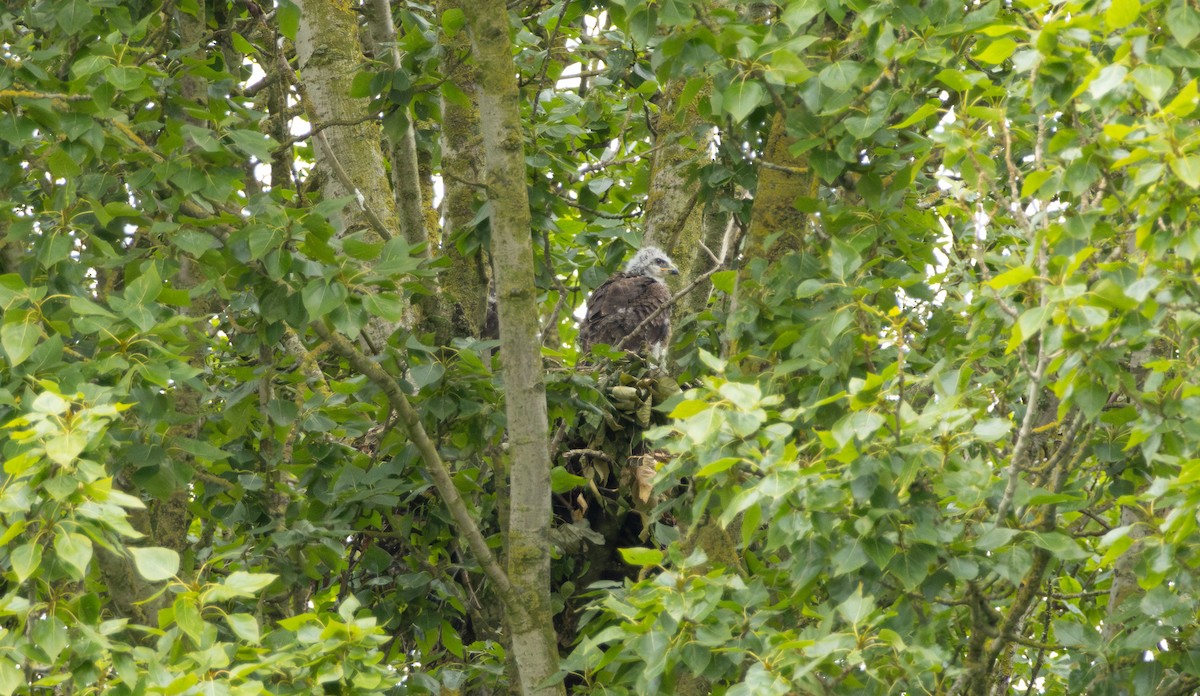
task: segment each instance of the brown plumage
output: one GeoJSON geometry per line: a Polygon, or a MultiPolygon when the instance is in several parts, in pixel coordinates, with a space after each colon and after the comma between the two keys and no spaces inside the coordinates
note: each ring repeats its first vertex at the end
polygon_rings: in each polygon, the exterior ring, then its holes
{"type": "MultiPolygon", "coordinates": [[[[615,274],[594,290],[588,301],[586,315],[580,327],[579,340],[580,354],[586,354],[594,344],[605,344],[614,347],[631,334],[636,327],[659,308],[670,302],[671,292],[661,279],[666,275],[680,273],[672,261],[659,248],[650,246],[642,249],[631,259],[622,273],[615,274]]],[[[660,360],[665,357],[671,329],[669,312],[663,311],[632,338],[625,341],[624,348],[660,360]]]]}

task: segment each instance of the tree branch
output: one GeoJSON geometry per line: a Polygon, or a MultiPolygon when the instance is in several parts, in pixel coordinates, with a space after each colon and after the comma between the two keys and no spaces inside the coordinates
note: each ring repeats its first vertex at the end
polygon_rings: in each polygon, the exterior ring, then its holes
{"type": "Polygon", "coordinates": [[[376,362],[357,349],[350,341],[340,334],[330,331],[322,322],[314,322],[312,326],[317,335],[329,343],[331,349],[349,362],[352,367],[378,387],[384,394],[402,422],[409,438],[416,447],[444,503],[450,512],[474,557],[490,580],[496,585],[497,591],[511,611],[523,612],[524,608],[516,598],[512,584],[493,553],[453,482],[448,468],[441,458],[436,446],[425,430],[418,414],[405,395],[399,383],[376,362]]]}

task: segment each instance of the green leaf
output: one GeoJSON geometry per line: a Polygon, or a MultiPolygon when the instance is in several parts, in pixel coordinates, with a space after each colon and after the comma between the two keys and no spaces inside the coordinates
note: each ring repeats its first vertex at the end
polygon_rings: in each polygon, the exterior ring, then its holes
{"type": "Polygon", "coordinates": [[[54,544],[57,557],[73,570],[72,576],[77,580],[81,580],[87,572],[93,553],[93,548],[91,540],[85,536],[74,532],[64,532],[61,527],[56,530],[54,544]]]}
{"type": "Polygon", "coordinates": [[[26,360],[33,352],[41,335],[41,327],[34,313],[29,310],[11,310],[5,313],[4,323],[0,330],[0,345],[8,358],[10,367],[16,367],[26,360]]]}
{"type": "Polygon", "coordinates": [[[730,295],[734,294],[737,272],[732,270],[720,271],[712,274],[711,279],[713,287],[720,291],[730,295]]]}
{"type": "Polygon", "coordinates": [[[863,596],[862,586],[860,582],[854,592],[836,607],[838,612],[849,624],[856,626],[864,622],[875,609],[874,597],[870,595],[863,596]]]}
{"type": "Polygon", "coordinates": [[[155,301],[163,289],[162,280],[154,264],[149,264],[143,270],[141,274],[126,287],[123,298],[134,305],[147,306],[155,301]]]}
{"type": "Polygon", "coordinates": [[[180,556],[175,550],[159,547],[135,547],[129,549],[139,573],[144,578],[152,582],[159,582],[168,580],[176,575],[180,566],[180,556]]]}
{"type": "Polygon", "coordinates": [[[273,139],[262,132],[243,129],[230,130],[229,136],[234,147],[262,162],[270,162],[274,151],[280,145],[273,139]]]}
{"type": "Polygon", "coordinates": [[[857,63],[850,61],[837,61],[827,66],[819,72],[818,77],[821,84],[836,92],[844,92],[850,90],[861,73],[862,67],[857,63]]]}
{"type": "Polygon", "coordinates": [[[571,490],[587,486],[589,480],[584,477],[572,474],[566,470],[564,466],[554,466],[551,471],[551,485],[553,493],[564,493],[571,490]]]}
{"type": "Polygon", "coordinates": [[[927,101],[915,111],[910,116],[894,126],[890,126],[891,129],[903,129],[908,128],[917,123],[922,123],[931,116],[936,114],[942,110],[943,106],[940,100],[932,99],[927,101]]]}
{"type": "Polygon", "coordinates": [[[193,643],[199,645],[206,625],[194,600],[194,595],[190,598],[185,595],[181,595],[174,601],[173,608],[175,622],[182,632],[190,638],[193,643]]]}
{"type": "Polygon", "coordinates": [[[1182,47],[1187,47],[1200,33],[1200,12],[1191,7],[1190,3],[1184,2],[1177,2],[1167,11],[1165,24],[1177,42],[1182,47]]]}
{"type": "Polygon", "coordinates": [[[415,386],[419,389],[423,389],[438,382],[445,373],[445,368],[439,363],[434,362],[430,363],[413,365],[410,369],[410,375],[415,386]]]}
{"type": "Polygon", "coordinates": [[[980,422],[975,425],[972,431],[979,439],[985,442],[994,442],[1006,436],[1012,430],[1012,423],[1008,419],[1000,418],[992,418],[980,422]]]}
{"type": "Polygon", "coordinates": [[[1013,55],[1018,45],[1016,41],[1006,37],[992,42],[983,48],[974,55],[975,59],[981,62],[995,65],[1003,62],[1013,55]]]}
{"type": "Polygon", "coordinates": [[[301,12],[297,4],[291,0],[280,0],[276,5],[276,16],[281,33],[288,39],[294,42],[297,34],[301,12]]]}
{"type": "Polygon", "coordinates": [[[88,24],[94,15],[94,11],[90,4],[87,0],[66,0],[59,6],[54,18],[65,33],[74,34],[88,24]]]}
{"type": "Polygon", "coordinates": [[[441,18],[441,24],[443,31],[447,38],[453,38],[464,25],[466,21],[465,13],[460,8],[453,8],[445,11],[441,18]]]}
{"type": "Polygon", "coordinates": [[[817,0],[792,0],[787,3],[781,17],[782,22],[794,33],[799,33],[805,25],[824,9],[823,4],[817,0]]]}
{"type": "Polygon", "coordinates": [[[760,105],[766,96],[766,90],[760,83],[752,80],[742,80],[731,83],[725,90],[723,94],[723,108],[732,117],[735,122],[742,122],[755,109],[760,105]]]}
{"type": "Polygon", "coordinates": [[[117,89],[123,91],[130,91],[135,89],[141,85],[145,78],[146,74],[139,69],[130,67],[118,66],[109,66],[104,70],[105,78],[117,89]]]}
{"type": "Polygon", "coordinates": [[[362,296],[363,307],[370,316],[379,318],[389,322],[398,322],[403,319],[406,307],[404,299],[395,293],[382,292],[366,294],[362,296]]]}
{"type": "Polygon", "coordinates": [[[856,270],[862,265],[862,258],[858,251],[852,246],[834,237],[830,244],[830,269],[833,276],[843,282],[856,270]]]}
{"type": "Polygon", "coordinates": [[[55,615],[51,614],[39,620],[33,626],[32,636],[34,643],[46,653],[52,662],[56,661],[68,645],[68,633],[66,624],[55,615]]]}
{"type": "Polygon", "coordinates": [[[344,303],[348,295],[346,288],[339,283],[335,282],[331,283],[326,280],[317,278],[309,282],[302,292],[302,300],[310,320],[319,319],[344,303]]]}
{"type": "Polygon", "coordinates": [[[42,556],[42,544],[31,542],[18,547],[11,552],[10,559],[13,569],[17,576],[18,583],[22,583],[34,574],[41,562],[42,556]]]}
{"type": "Polygon", "coordinates": [[[1174,83],[1174,75],[1170,70],[1161,66],[1147,64],[1143,64],[1135,68],[1130,75],[1136,89],[1145,97],[1156,104],[1161,102],[1174,83]]]}
{"type": "Polygon", "coordinates": [[[1105,23],[1110,30],[1118,30],[1133,24],[1138,18],[1141,8],[1140,0],[1113,0],[1105,13],[1105,23]]]}
{"type": "Polygon", "coordinates": [[[455,628],[447,621],[443,620],[441,623],[441,637],[442,645],[452,654],[460,659],[464,658],[464,652],[462,640],[455,628]]]}
{"type": "Polygon", "coordinates": [[[648,548],[620,548],[619,551],[624,561],[628,564],[638,566],[656,566],[661,564],[664,558],[664,554],[661,550],[648,548]]]}
{"type": "Polygon", "coordinates": [[[1185,157],[1172,158],[1168,160],[1171,169],[1178,178],[1189,187],[1194,189],[1200,187],[1200,155],[1190,155],[1185,157]]]}
{"type": "Polygon", "coordinates": [[[70,431],[62,434],[47,441],[45,447],[47,457],[61,466],[67,467],[74,463],[89,442],[86,434],[78,431],[70,431]]]}
{"type": "Polygon", "coordinates": [[[1009,528],[995,527],[988,529],[976,540],[975,545],[977,549],[984,551],[992,551],[1007,544],[1018,534],[1018,530],[1009,528]]]}
{"type": "Polygon", "coordinates": [[[269,573],[251,573],[243,571],[236,571],[231,573],[219,584],[209,587],[205,592],[205,599],[209,601],[219,601],[239,597],[251,597],[274,582],[280,576],[269,573]]]}
{"type": "Polygon", "coordinates": [[[1087,89],[1094,99],[1099,99],[1118,87],[1123,83],[1128,71],[1126,67],[1122,65],[1109,65],[1102,69],[1094,80],[1090,82],[1087,89]]]}
{"type": "Polygon", "coordinates": [[[247,241],[250,252],[250,260],[256,260],[260,259],[272,250],[278,247],[285,241],[286,237],[284,230],[274,226],[257,225],[248,231],[247,241]]]}
{"type": "Polygon", "coordinates": [[[24,672],[12,661],[6,657],[0,657],[0,696],[9,696],[26,686],[26,694],[28,685],[25,678],[24,672]]]}
{"type": "Polygon", "coordinates": [[[1051,531],[1053,532],[1027,532],[1034,544],[1052,553],[1055,558],[1065,561],[1075,561],[1089,558],[1093,555],[1081,547],[1075,539],[1061,532],[1051,531]]]}
{"type": "Polygon", "coordinates": [[[984,284],[994,289],[1000,289],[1011,286],[1021,284],[1034,277],[1034,273],[1033,268],[1027,265],[1023,265],[1008,270],[994,277],[984,284]]]}
{"type": "Polygon", "coordinates": [[[253,615],[245,613],[234,613],[230,614],[226,614],[225,618],[232,631],[242,640],[253,645],[259,644],[261,640],[260,628],[257,620],[253,615]]]}

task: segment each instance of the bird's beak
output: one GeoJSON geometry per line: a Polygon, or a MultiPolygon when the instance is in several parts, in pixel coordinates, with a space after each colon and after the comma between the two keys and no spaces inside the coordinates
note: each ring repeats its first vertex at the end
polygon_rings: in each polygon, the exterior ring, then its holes
{"type": "Polygon", "coordinates": [[[680,275],[680,272],[678,268],[674,266],[672,266],[669,270],[669,274],[672,275],[680,275]]]}

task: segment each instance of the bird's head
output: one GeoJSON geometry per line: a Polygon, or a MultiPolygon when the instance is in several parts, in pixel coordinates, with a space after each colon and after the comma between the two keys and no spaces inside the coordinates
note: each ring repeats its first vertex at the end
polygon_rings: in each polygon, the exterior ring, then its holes
{"type": "Polygon", "coordinates": [[[653,246],[647,246],[638,251],[625,267],[625,272],[631,274],[649,276],[660,280],[668,275],[679,275],[679,270],[668,256],[660,248],[653,246]]]}

